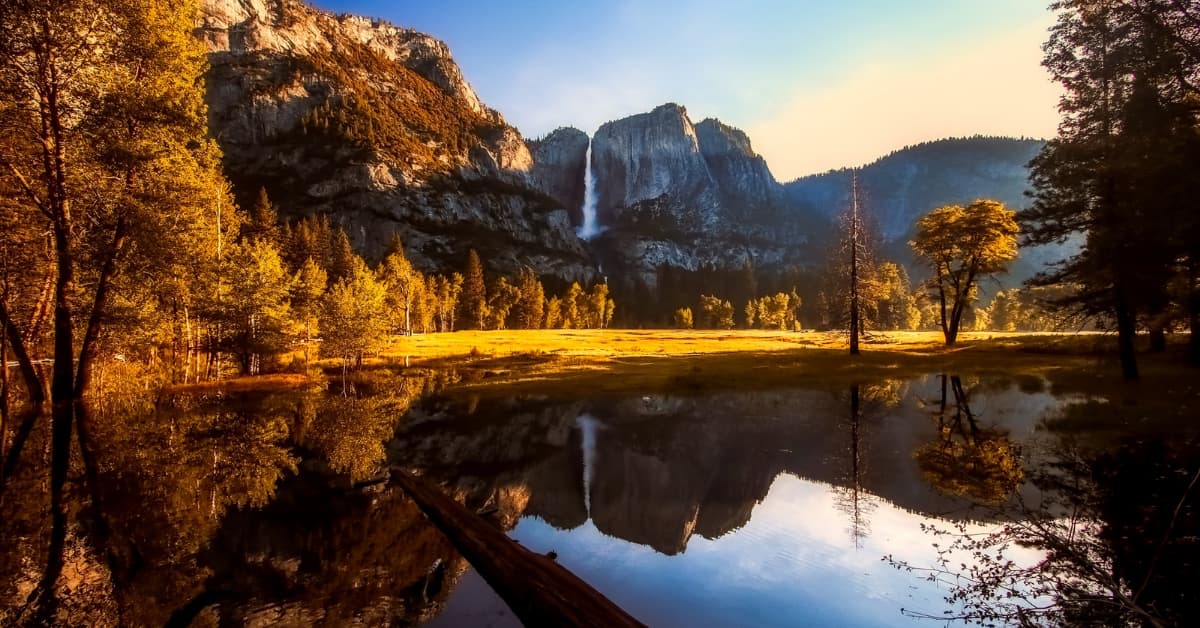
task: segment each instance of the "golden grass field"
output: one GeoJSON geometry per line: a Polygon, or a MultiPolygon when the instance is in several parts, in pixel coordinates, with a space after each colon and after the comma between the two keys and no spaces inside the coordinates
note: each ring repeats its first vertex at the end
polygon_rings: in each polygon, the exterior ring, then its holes
{"type": "Polygon", "coordinates": [[[483,332],[470,331],[395,338],[374,364],[399,368],[455,369],[464,376],[457,388],[477,394],[588,394],[726,389],[759,389],[789,385],[839,385],[850,382],[942,372],[1020,376],[1066,376],[1108,381],[1107,348],[1113,339],[1099,334],[964,333],[955,347],[944,347],[940,332],[893,332],[874,334],[862,346],[862,355],[848,356],[845,334],[818,332],[778,332],[751,330],[511,330],[483,332]]]}
{"type": "MultiPolygon", "coordinates": [[[[471,331],[395,337],[383,356],[387,358],[442,359],[475,353],[495,357],[537,353],[547,353],[562,356],[621,357],[644,356],[697,356],[735,352],[786,352],[801,349],[846,349],[847,341],[845,332],[798,332],[747,330],[527,330],[471,331]]],[[[932,352],[941,353],[988,343],[996,348],[1026,346],[1069,346],[1073,352],[1087,352],[1106,337],[1092,333],[1070,334],[1009,332],[962,332],[957,348],[944,348],[941,332],[885,332],[872,334],[862,345],[863,352],[932,352]]]]}
{"type": "MultiPolygon", "coordinates": [[[[857,357],[848,355],[845,334],[818,332],[775,332],[751,330],[511,330],[482,332],[473,331],[394,337],[385,351],[365,361],[365,370],[384,377],[445,373],[445,394],[465,394],[481,399],[526,395],[567,398],[657,393],[698,394],[714,391],[749,391],[788,387],[830,388],[940,373],[1016,380],[1039,390],[1048,382],[1053,391],[1101,397],[1109,402],[1097,407],[1093,422],[1107,414],[1114,423],[1124,422],[1131,411],[1141,421],[1198,424],[1192,416],[1200,405],[1200,380],[1196,369],[1184,365],[1182,350],[1187,336],[1175,337],[1168,352],[1139,356],[1143,377],[1139,383],[1121,379],[1113,336],[1095,333],[1068,334],[980,332],[963,334],[956,346],[945,347],[938,332],[891,332],[871,335],[857,357]]],[[[182,391],[276,390],[313,385],[315,379],[340,377],[342,370],[338,360],[314,361],[311,371],[241,377],[170,388],[182,391]]]]}

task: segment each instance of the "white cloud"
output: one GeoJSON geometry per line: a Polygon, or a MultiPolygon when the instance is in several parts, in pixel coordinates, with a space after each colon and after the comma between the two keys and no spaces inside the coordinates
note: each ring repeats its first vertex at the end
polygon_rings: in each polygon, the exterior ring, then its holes
{"type": "Polygon", "coordinates": [[[905,59],[902,51],[897,52],[898,59],[860,67],[840,81],[822,88],[798,90],[775,113],[747,127],[757,152],[763,155],[780,181],[833,168],[863,164],[902,146],[945,137],[979,134],[1049,137],[1054,134],[1059,118],[1056,107],[1061,92],[1041,67],[1041,47],[1049,23],[1042,21],[980,41],[951,41],[940,56],[921,60],[905,59]]]}

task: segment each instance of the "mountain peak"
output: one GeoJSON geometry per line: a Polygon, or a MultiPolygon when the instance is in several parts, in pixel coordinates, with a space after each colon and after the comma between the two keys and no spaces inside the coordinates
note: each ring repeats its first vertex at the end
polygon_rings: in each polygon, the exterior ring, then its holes
{"type": "Polygon", "coordinates": [[[348,49],[362,48],[388,61],[403,64],[433,83],[449,95],[462,100],[472,112],[503,123],[497,113],[485,107],[474,90],[465,80],[445,43],[427,34],[394,25],[383,20],[345,14],[335,15],[295,0],[203,0],[197,31],[208,47],[210,54],[243,55],[253,53],[268,53],[309,56],[330,54],[348,49]]]}
{"type": "Polygon", "coordinates": [[[750,139],[746,133],[740,129],[725,124],[715,118],[707,118],[696,124],[695,128],[700,139],[701,150],[707,155],[714,154],[739,154],[746,157],[753,158],[759,157],[752,148],[750,139]]]}
{"type": "Polygon", "coordinates": [[[677,114],[686,117],[687,113],[686,107],[673,102],[668,102],[654,108],[650,113],[655,114],[661,114],[666,113],[677,114]]]}

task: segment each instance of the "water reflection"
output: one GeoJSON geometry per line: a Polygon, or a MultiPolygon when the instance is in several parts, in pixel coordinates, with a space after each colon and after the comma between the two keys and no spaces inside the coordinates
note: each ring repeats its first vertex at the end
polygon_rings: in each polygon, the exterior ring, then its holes
{"type": "Polygon", "coordinates": [[[438,378],[376,374],[359,375],[345,394],[331,394],[323,387],[266,394],[187,393],[156,401],[133,395],[110,395],[103,406],[87,408],[94,442],[103,443],[92,468],[67,482],[65,545],[62,568],[46,594],[34,594],[49,552],[50,520],[44,507],[47,502],[48,434],[37,428],[30,433],[21,461],[0,500],[0,624],[49,623],[68,625],[160,625],[171,622],[185,625],[199,618],[245,623],[274,607],[275,618],[338,617],[337,608],[355,617],[417,620],[446,595],[426,587],[430,565],[440,560],[442,576],[457,577],[465,565],[402,495],[386,487],[354,489],[353,485],[387,471],[384,447],[400,417],[438,378]],[[363,591],[364,574],[380,575],[388,594],[369,601],[345,593],[363,591]],[[379,546],[392,561],[355,563],[356,556],[379,546]],[[388,542],[372,545],[370,520],[386,521],[377,534],[388,542]],[[325,604],[321,599],[347,599],[348,604],[325,604]],[[386,596],[387,614],[376,608],[386,596]]]}
{"type": "Polygon", "coordinates": [[[1200,513],[1193,495],[1200,476],[1200,443],[1191,437],[1172,442],[1127,438],[1114,450],[1099,450],[1071,439],[1058,442],[1042,464],[1032,468],[1031,483],[1042,489],[1042,500],[1035,503],[1024,502],[996,515],[1005,523],[983,535],[963,525],[925,527],[939,551],[935,561],[923,563],[892,557],[893,565],[944,584],[949,591],[945,599],[953,611],[933,616],[918,612],[910,614],[944,620],[952,618],[981,624],[1062,625],[1193,625],[1200,614],[1195,578],[1200,562],[1200,513]],[[1039,559],[1015,564],[1009,557],[1013,547],[1036,549],[1039,559]],[[959,563],[960,555],[971,559],[959,563]]]}
{"type": "MultiPolygon", "coordinates": [[[[1060,430],[1096,407],[1036,382],[935,375],[908,381],[865,382],[836,390],[807,389],[569,400],[527,397],[492,400],[436,394],[453,374],[362,372],[346,383],[266,394],[181,395],[156,404],[125,403],[96,410],[98,476],[71,478],[67,545],[54,618],[64,624],[415,624],[437,617],[501,617],[509,615],[444,538],[388,478],[393,465],[419,471],[531,549],[548,553],[651,625],[794,624],[874,625],[902,620],[900,609],[940,616],[943,608],[972,619],[1018,622],[1049,601],[1066,622],[1088,617],[1116,590],[1173,622],[1197,611],[1190,583],[1200,520],[1184,495],[1193,450],[1177,442],[1089,443],[1060,430]],[[1023,610],[1005,609],[999,591],[967,586],[946,590],[945,577],[995,583],[998,564],[1007,578],[1060,574],[1048,580],[1019,583],[1030,601],[1023,610]],[[1079,555],[1099,566],[1110,582],[1079,587],[1079,555]],[[928,581],[879,560],[887,554],[899,566],[933,570],[944,581],[928,581]],[[1054,539],[1063,531],[1074,535],[1070,546],[1054,539]],[[1162,504],[1184,503],[1174,517],[1162,504]]],[[[0,623],[29,619],[24,603],[40,576],[47,550],[46,489],[47,435],[35,430],[0,505],[0,623]]]]}
{"type": "Polygon", "coordinates": [[[916,450],[915,455],[923,476],[928,483],[946,494],[967,497],[978,502],[994,504],[1004,503],[1020,486],[1023,480],[1019,448],[1009,437],[1004,429],[996,426],[982,427],[971,408],[961,377],[940,375],[940,399],[933,415],[937,425],[937,438],[916,450]],[[954,396],[952,401],[947,399],[947,382],[954,396]]]}

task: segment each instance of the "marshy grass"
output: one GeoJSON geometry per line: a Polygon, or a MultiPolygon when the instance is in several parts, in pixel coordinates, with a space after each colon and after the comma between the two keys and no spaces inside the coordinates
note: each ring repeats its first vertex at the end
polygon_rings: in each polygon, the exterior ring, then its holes
{"type": "MultiPolygon", "coordinates": [[[[954,347],[945,347],[938,332],[889,332],[872,334],[864,344],[862,356],[848,356],[844,334],[820,332],[779,332],[750,330],[510,330],[483,332],[473,331],[395,338],[387,350],[371,362],[378,366],[408,365],[414,368],[455,369],[463,376],[455,388],[483,396],[523,394],[561,396],[621,394],[662,391],[756,390],[785,386],[835,385],[886,378],[912,377],[933,372],[1024,377],[1070,376],[1108,383],[1120,375],[1109,368],[1106,350],[1114,340],[1101,334],[1034,334],[991,332],[965,333],[954,347]]],[[[1151,359],[1146,366],[1153,373],[1159,364],[1151,359]]]]}

